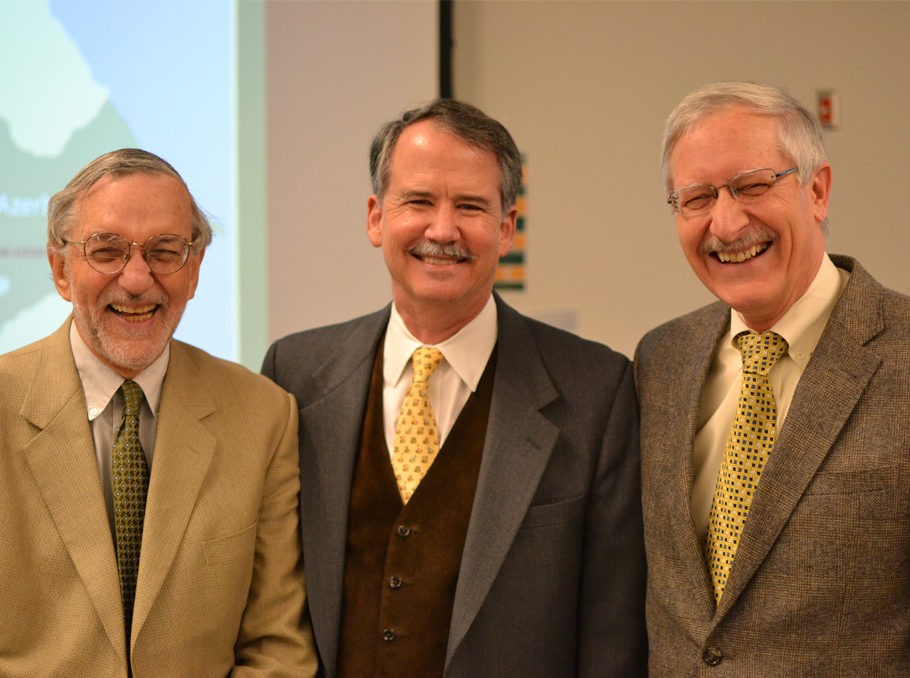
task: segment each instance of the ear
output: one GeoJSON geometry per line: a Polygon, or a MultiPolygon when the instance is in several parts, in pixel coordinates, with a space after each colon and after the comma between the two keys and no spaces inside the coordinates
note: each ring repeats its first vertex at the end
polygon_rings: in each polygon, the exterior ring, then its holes
{"type": "Polygon", "coordinates": [[[188,300],[193,298],[198,284],[200,268],[205,252],[204,248],[197,254],[192,254],[192,258],[188,265],[191,266],[190,276],[191,276],[188,300]]]}
{"type": "Polygon", "coordinates": [[[72,301],[72,292],[69,280],[66,271],[67,264],[65,256],[54,248],[50,241],[47,246],[47,254],[50,265],[55,286],[58,292],[63,299],[67,301],[72,301]]]}
{"type": "Polygon", "coordinates": [[[515,238],[518,209],[514,203],[503,219],[500,228],[500,237],[499,258],[505,256],[511,248],[515,238]]]}
{"type": "Polygon", "coordinates": [[[809,183],[809,197],[812,203],[815,222],[820,223],[825,219],[827,213],[832,179],[831,165],[827,162],[824,162],[814,171],[809,183]]]}
{"type": "Polygon", "coordinates": [[[370,241],[373,246],[378,248],[382,246],[382,213],[381,202],[375,194],[369,197],[368,202],[367,234],[370,241]]]}

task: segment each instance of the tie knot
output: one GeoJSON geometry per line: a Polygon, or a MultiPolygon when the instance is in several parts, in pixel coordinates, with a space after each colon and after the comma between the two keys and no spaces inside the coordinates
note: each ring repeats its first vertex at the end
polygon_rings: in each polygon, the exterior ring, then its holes
{"type": "Polygon", "coordinates": [[[436,369],[444,359],[441,353],[437,348],[427,347],[420,347],[413,354],[413,369],[414,375],[412,380],[416,383],[426,383],[436,369]]]}
{"type": "Polygon", "coordinates": [[[124,399],[124,415],[133,416],[138,414],[144,395],[140,386],[135,381],[127,380],[123,382],[121,389],[124,399]]]}
{"type": "Polygon", "coordinates": [[[743,372],[767,376],[771,368],[786,351],[788,347],[786,340],[774,332],[768,331],[763,333],[743,332],[736,336],[742,354],[743,372]]]}

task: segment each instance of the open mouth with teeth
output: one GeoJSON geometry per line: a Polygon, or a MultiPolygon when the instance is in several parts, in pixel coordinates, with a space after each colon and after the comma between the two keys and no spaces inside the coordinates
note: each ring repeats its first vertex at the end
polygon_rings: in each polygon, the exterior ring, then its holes
{"type": "Polygon", "coordinates": [[[760,255],[769,248],[770,243],[766,242],[755,245],[744,251],[731,253],[715,252],[713,253],[721,263],[741,263],[756,257],[760,255]]]}
{"type": "Polygon", "coordinates": [[[465,259],[449,258],[441,258],[429,256],[422,256],[418,254],[414,254],[414,256],[423,262],[431,265],[446,266],[456,264],[466,260],[465,259]]]}
{"type": "Polygon", "coordinates": [[[154,304],[135,308],[112,304],[108,306],[117,316],[132,322],[140,322],[150,319],[157,311],[160,305],[154,304]]]}

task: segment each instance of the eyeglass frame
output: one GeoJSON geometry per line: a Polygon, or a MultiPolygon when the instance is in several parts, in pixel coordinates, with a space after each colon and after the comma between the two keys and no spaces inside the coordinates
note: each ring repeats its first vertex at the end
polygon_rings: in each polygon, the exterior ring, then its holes
{"type": "MultiPolygon", "coordinates": [[[[711,211],[717,203],[722,188],[728,188],[735,201],[742,202],[749,202],[743,201],[737,191],[733,188],[731,184],[741,177],[756,172],[768,171],[775,172],[772,168],[759,168],[741,173],[731,178],[729,182],[723,185],[715,186],[708,184],[695,184],[677,189],[670,193],[666,202],[673,208],[674,212],[685,219],[702,215],[711,211]],[[713,193],[713,203],[706,209],[687,216],[682,214],[682,209],[679,205],[679,192],[695,188],[703,186],[711,189],[713,193]]],[[[798,166],[778,173],[774,173],[774,185],[769,190],[756,197],[759,198],[766,194],[777,185],[779,179],[799,170],[798,166]]]]}
{"type": "Polygon", "coordinates": [[[192,251],[192,247],[196,241],[188,241],[182,236],[170,233],[163,233],[150,236],[144,243],[130,242],[127,238],[115,233],[102,232],[94,233],[85,241],[62,240],[63,245],[74,244],[82,246],[83,255],[91,268],[97,272],[106,275],[115,275],[120,273],[125,269],[132,254],[132,245],[139,247],[143,258],[151,271],[157,275],[171,275],[180,271],[186,264],[192,251]],[[100,236],[114,236],[128,243],[127,253],[123,257],[123,265],[118,270],[109,272],[97,270],[94,265],[84,249],[89,241],[100,236]],[[186,254],[180,266],[176,270],[165,273],[157,271],[153,268],[145,249],[146,245],[153,239],[162,237],[167,236],[178,238],[187,245],[186,254]]]}

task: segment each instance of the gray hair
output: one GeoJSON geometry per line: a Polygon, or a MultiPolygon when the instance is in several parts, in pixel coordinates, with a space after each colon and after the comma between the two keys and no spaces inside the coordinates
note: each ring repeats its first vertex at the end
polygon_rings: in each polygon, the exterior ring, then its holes
{"type": "Polygon", "coordinates": [[[437,125],[472,147],[491,152],[496,157],[500,172],[500,191],[503,210],[508,210],[515,202],[521,186],[521,156],[512,137],[503,125],[469,104],[452,99],[437,99],[421,107],[406,112],[398,119],[384,125],[373,139],[370,151],[370,168],[373,192],[381,203],[389,178],[391,155],[402,132],[407,127],[423,120],[431,120],[437,125]]]}
{"type": "Polygon", "coordinates": [[[47,210],[48,232],[48,245],[59,253],[65,245],[67,235],[75,223],[75,208],[79,200],[105,175],[123,176],[137,173],[153,175],[163,175],[175,178],[187,189],[191,205],[193,250],[198,253],[211,243],[212,230],[207,218],[197,204],[179,173],[163,159],[149,152],[138,149],[127,148],[107,153],[93,160],[71,179],[65,188],[53,195],[49,201],[47,210]]]}
{"type": "Polygon", "coordinates": [[[757,114],[777,117],[779,121],[778,130],[778,148],[796,164],[800,182],[805,185],[814,170],[827,159],[822,130],[816,118],[794,98],[780,88],[749,82],[730,81],[706,85],[687,96],[670,115],[666,123],[662,145],[661,168],[664,187],[668,193],[673,191],[673,181],[670,157],[677,142],[682,135],[709,115],[726,108],[741,107],[757,114]]]}

